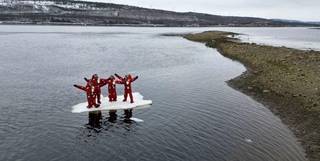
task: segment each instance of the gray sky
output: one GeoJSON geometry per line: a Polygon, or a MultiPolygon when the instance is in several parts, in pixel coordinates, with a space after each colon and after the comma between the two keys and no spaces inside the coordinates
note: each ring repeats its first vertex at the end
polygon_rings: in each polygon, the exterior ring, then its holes
{"type": "Polygon", "coordinates": [[[89,1],[95,1],[113,3],[132,5],[143,7],[161,9],[176,11],[190,11],[222,15],[235,16],[247,16],[267,18],[272,18],[291,19],[309,21],[320,21],[320,0],[86,0],[89,1]]]}

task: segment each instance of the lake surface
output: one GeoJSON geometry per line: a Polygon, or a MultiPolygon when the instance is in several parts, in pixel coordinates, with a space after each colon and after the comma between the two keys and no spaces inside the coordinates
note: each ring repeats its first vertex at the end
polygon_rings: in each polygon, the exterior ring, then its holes
{"type": "Polygon", "coordinates": [[[225,29],[220,29],[223,31],[231,31],[239,33],[242,33],[239,38],[245,42],[253,42],[255,43],[276,46],[282,46],[299,49],[308,50],[313,50],[320,51],[320,30],[316,29],[306,28],[302,28],[296,27],[298,28],[239,28],[231,29],[231,30],[227,28],[225,29]]]}
{"type": "MultiPolygon", "coordinates": [[[[305,153],[290,130],[274,115],[264,106],[245,95],[229,87],[225,82],[241,74],[246,69],[241,64],[223,57],[215,50],[179,37],[166,37],[159,34],[168,33],[197,32],[215,28],[141,28],[119,27],[84,27],[50,26],[16,26],[2,25],[0,29],[0,81],[2,85],[0,89],[2,93],[0,99],[0,160],[12,161],[19,160],[25,161],[62,160],[138,160],[152,160],[193,161],[197,160],[236,161],[305,161],[305,153]],[[134,111],[134,116],[145,121],[138,123],[134,122],[128,123],[121,118],[123,111],[118,111],[119,118],[114,122],[108,122],[108,112],[96,113],[85,113],[77,114],[71,113],[71,107],[76,104],[85,101],[85,94],[71,86],[75,84],[85,84],[83,77],[88,77],[97,72],[101,77],[106,77],[116,72],[122,75],[128,73],[139,75],[139,79],[133,84],[134,91],[138,91],[144,95],[146,99],[153,99],[153,104],[151,108],[134,111]]],[[[220,28],[220,30],[240,30],[236,28],[220,28]]],[[[122,93],[122,87],[118,85],[118,92],[122,93]]],[[[258,29],[248,28],[248,33],[258,29]]],[[[103,88],[103,94],[106,95],[106,88],[103,88]]]]}

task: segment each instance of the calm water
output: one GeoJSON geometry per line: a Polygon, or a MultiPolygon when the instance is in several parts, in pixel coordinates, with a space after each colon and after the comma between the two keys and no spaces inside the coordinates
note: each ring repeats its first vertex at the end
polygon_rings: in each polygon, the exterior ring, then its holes
{"type": "MultiPolygon", "coordinates": [[[[232,29],[232,31],[245,34],[240,36],[241,39],[246,42],[254,42],[259,44],[263,44],[275,46],[285,46],[287,47],[300,49],[307,50],[311,50],[309,49],[320,51],[320,30],[316,29],[304,28],[235,28],[237,29],[232,29]]],[[[220,29],[223,30],[228,31],[228,28],[224,29],[220,29]]]]}
{"type": "MultiPolygon", "coordinates": [[[[0,81],[2,85],[0,89],[2,93],[0,99],[0,160],[10,161],[21,160],[25,161],[62,160],[155,160],[190,161],[201,160],[234,161],[305,161],[304,152],[297,140],[284,124],[265,107],[243,94],[227,86],[226,81],[237,76],[246,70],[244,66],[221,56],[216,50],[208,48],[201,44],[188,41],[178,37],[165,37],[158,34],[177,32],[192,32],[208,30],[208,28],[140,28],[96,27],[30,26],[0,26],[0,81]],[[115,123],[108,122],[108,114],[104,112],[91,114],[86,113],[78,114],[71,113],[71,106],[85,100],[85,94],[71,87],[73,83],[84,84],[83,77],[89,77],[93,72],[105,77],[116,72],[122,74],[130,72],[140,77],[133,85],[134,90],[140,92],[148,99],[152,99],[154,103],[151,108],[133,112],[134,116],[145,121],[141,123],[125,123],[121,117],[122,111],[118,111],[119,117],[115,123]]],[[[120,86],[118,91],[123,92],[120,86]]],[[[105,95],[106,87],[103,91],[105,95]]]]}

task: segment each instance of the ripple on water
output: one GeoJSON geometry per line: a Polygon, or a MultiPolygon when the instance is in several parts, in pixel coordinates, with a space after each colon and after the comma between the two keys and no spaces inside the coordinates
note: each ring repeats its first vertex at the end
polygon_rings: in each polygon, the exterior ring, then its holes
{"type": "MultiPolygon", "coordinates": [[[[149,160],[217,160],[236,161],[240,160],[253,161],[261,160],[266,161],[305,161],[304,152],[290,131],[265,107],[239,92],[228,87],[225,81],[230,79],[242,73],[245,69],[242,65],[223,57],[215,50],[208,48],[201,44],[190,42],[181,38],[157,36],[168,29],[138,28],[85,28],[55,27],[47,26],[45,33],[38,34],[33,27],[24,27],[24,32],[30,33],[1,34],[0,39],[2,52],[0,62],[7,70],[0,70],[0,75],[6,75],[1,79],[6,86],[0,86],[0,91],[7,94],[0,98],[1,105],[0,112],[0,136],[4,141],[0,141],[0,160],[149,160]],[[108,112],[92,115],[87,113],[75,114],[70,112],[70,107],[80,102],[85,98],[84,94],[72,88],[72,83],[84,84],[83,77],[96,73],[103,76],[107,76],[116,72],[123,74],[129,71],[140,77],[134,84],[134,90],[140,92],[148,98],[154,100],[151,108],[134,111],[134,117],[144,119],[143,123],[125,123],[121,117],[123,111],[118,111],[119,118],[114,122],[108,122],[108,112]],[[136,31],[127,35],[127,31],[136,31]]],[[[191,29],[169,29],[174,31],[187,30],[191,29]]],[[[117,90],[122,93],[122,86],[117,90]]]]}

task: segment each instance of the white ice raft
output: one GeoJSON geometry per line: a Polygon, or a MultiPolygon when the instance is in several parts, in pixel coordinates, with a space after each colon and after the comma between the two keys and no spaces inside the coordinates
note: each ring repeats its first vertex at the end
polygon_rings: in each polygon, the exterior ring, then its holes
{"type": "Polygon", "coordinates": [[[128,96],[127,102],[124,102],[122,101],[124,97],[125,96],[121,95],[117,96],[117,102],[109,102],[108,99],[109,101],[108,97],[101,97],[101,102],[100,107],[96,108],[95,107],[89,108],[87,108],[87,102],[81,103],[73,106],[72,109],[72,113],[78,113],[95,111],[110,110],[116,110],[135,109],[140,109],[148,107],[152,104],[152,100],[143,100],[143,96],[140,93],[136,92],[137,93],[133,93],[134,103],[130,103],[130,100],[128,96]]]}

